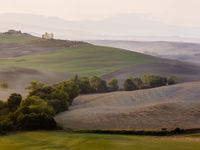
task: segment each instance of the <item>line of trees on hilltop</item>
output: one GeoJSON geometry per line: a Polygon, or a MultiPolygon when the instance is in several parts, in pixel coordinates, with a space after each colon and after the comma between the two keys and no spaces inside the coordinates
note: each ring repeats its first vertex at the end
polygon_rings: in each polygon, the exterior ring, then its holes
{"type": "MultiPolygon", "coordinates": [[[[100,93],[116,91],[120,91],[119,90],[118,80],[113,78],[109,81],[104,80],[100,77],[94,76],[90,78],[86,77],[80,77],[80,78],[76,75],[75,77],[69,80],[65,81],[52,85],[46,85],[41,82],[31,82],[28,88],[30,90],[28,96],[23,99],[21,95],[16,93],[10,95],[6,102],[0,101],[0,133],[6,133],[7,131],[18,130],[25,130],[48,129],[58,129],[59,127],[53,117],[60,112],[67,111],[70,105],[72,105],[73,101],[79,94],[100,93]]],[[[174,76],[170,76],[168,79],[166,78],[149,74],[150,75],[145,75],[141,78],[136,78],[130,77],[124,81],[124,90],[129,91],[150,88],[152,88],[169,84],[175,84],[179,82],[178,78],[174,76]]]]}
{"type": "Polygon", "coordinates": [[[146,74],[148,75],[144,75],[142,78],[136,77],[130,77],[125,80],[123,85],[123,89],[119,89],[119,87],[118,80],[114,78],[107,82],[107,81],[101,78],[96,76],[92,76],[91,78],[85,77],[80,77],[79,79],[77,75],[72,79],[79,87],[81,91],[81,94],[98,93],[110,92],[115,91],[123,90],[127,91],[131,91],[135,90],[153,88],[163,86],[176,84],[179,83],[179,79],[175,76],[171,76],[167,78],[165,77],[158,76],[151,74],[146,74]]]}
{"type": "Polygon", "coordinates": [[[154,75],[152,74],[148,74],[146,75],[145,75],[141,78],[136,77],[134,78],[135,77],[130,77],[124,81],[124,90],[126,91],[130,91],[142,89],[146,89],[158,87],[163,86],[176,84],[180,82],[178,78],[175,76],[169,76],[168,78],[154,75]]]}

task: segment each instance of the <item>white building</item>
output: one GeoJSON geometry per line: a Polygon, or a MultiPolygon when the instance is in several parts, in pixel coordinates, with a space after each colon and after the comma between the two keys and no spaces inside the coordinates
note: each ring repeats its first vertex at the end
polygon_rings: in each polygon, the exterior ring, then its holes
{"type": "Polygon", "coordinates": [[[53,39],[54,38],[54,34],[53,33],[49,33],[45,32],[46,33],[42,35],[42,38],[45,39],[53,39]]]}

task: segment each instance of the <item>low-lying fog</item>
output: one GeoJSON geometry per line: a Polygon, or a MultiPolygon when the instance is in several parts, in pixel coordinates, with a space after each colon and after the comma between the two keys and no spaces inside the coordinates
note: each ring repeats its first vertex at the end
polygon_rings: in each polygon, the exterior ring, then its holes
{"type": "Polygon", "coordinates": [[[103,40],[99,40],[95,41],[87,41],[93,44],[104,46],[108,46],[113,47],[125,49],[138,52],[143,53],[154,56],[156,56],[164,58],[175,59],[189,62],[196,63],[200,64],[200,44],[193,43],[169,42],[160,42],[162,41],[154,42],[146,42],[126,41],[121,41],[103,40]]]}

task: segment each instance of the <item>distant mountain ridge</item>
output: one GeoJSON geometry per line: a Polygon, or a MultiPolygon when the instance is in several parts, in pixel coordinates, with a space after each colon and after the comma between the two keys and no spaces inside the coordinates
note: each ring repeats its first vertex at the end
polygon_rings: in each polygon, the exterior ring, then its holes
{"type": "Polygon", "coordinates": [[[0,22],[1,24],[0,31],[3,32],[9,29],[15,29],[22,30],[26,32],[30,33],[30,31],[36,35],[41,35],[45,32],[54,32],[57,38],[76,40],[101,40],[105,39],[109,40],[127,40],[152,41],[156,41],[160,40],[165,41],[177,41],[196,42],[200,42],[200,28],[189,28],[185,27],[173,26],[150,20],[146,15],[136,14],[123,14],[114,16],[103,20],[97,21],[71,21],[63,19],[57,17],[36,15],[30,14],[10,13],[5,14],[0,14],[0,22]],[[183,37],[198,37],[196,38],[181,38],[183,37]]]}

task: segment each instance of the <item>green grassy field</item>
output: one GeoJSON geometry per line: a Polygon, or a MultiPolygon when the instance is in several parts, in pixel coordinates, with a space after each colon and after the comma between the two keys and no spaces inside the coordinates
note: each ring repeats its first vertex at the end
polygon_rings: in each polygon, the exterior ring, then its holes
{"type": "Polygon", "coordinates": [[[14,66],[30,68],[49,71],[58,72],[64,72],[69,73],[89,76],[94,75],[102,75],[124,68],[134,64],[141,64],[157,62],[155,58],[145,55],[134,52],[128,51],[123,50],[115,48],[105,47],[89,45],[83,45],[85,46],[80,46],[76,48],[67,48],[69,49],[58,50],[38,55],[34,55],[22,57],[7,59],[0,59],[0,66],[14,66]]]}
{"type": "Polygon", "coordinates": [[[39,132],[31,132],[16,134],[5,136],[0,137],[0,149],[3,150],[200,150],[200,142],[197,140],[200,140],[200,135],[193,137],[193,135],[186,137],[182,136],[174,137],[152,137],[136,136],[114,135],[109,135],[87,134],[73,134],[61,132],[56,132],[54,131],[50,132],[44,131],[39,132]]]}

